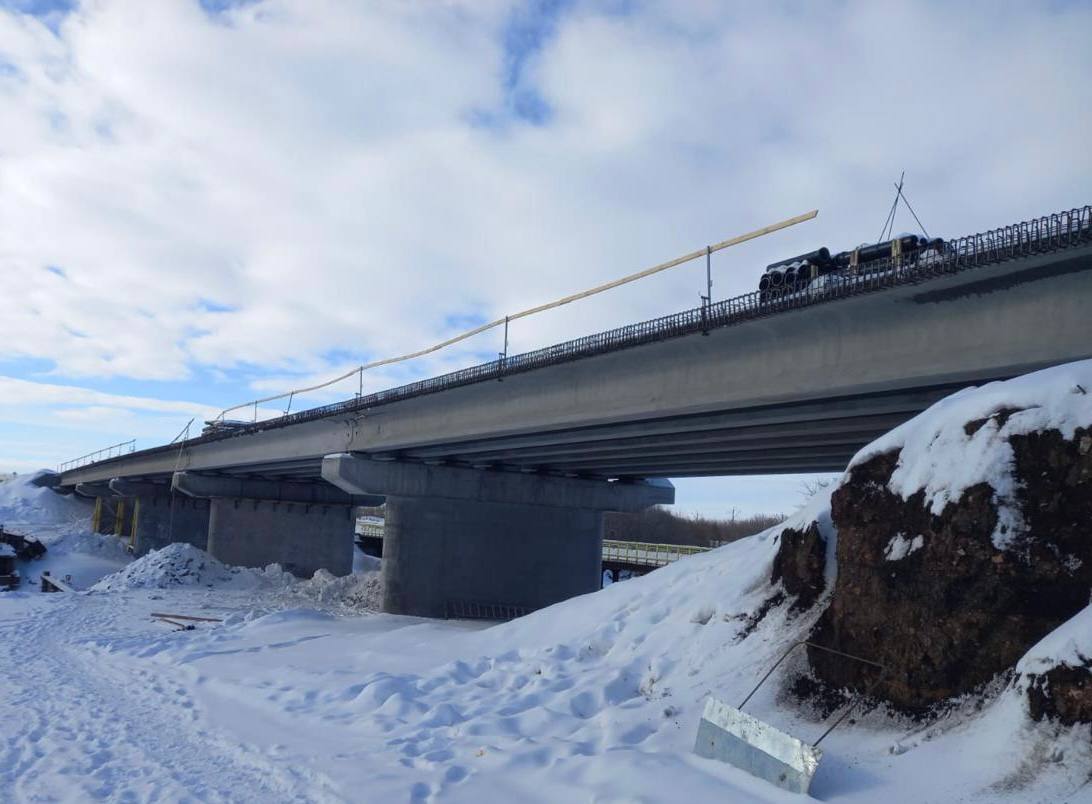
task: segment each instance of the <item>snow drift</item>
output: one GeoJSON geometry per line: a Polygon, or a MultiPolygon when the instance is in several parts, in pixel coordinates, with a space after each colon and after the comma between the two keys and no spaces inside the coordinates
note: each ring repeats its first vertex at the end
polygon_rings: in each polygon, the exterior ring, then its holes
{"type": "Polygon", "coordinates": [[[18,476],[0,484],[0,524],[27,525],[41,524],[50,525],[71,524],[90,516],[91,503],[74,495],[60,495],[47,488],[36,485],[34,481],[48,472],[43,470],[37,473],[18,476]]]}

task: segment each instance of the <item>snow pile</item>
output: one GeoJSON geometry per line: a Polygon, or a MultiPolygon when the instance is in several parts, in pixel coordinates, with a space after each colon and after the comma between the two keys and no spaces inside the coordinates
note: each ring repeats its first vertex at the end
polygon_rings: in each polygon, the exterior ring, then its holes
{"type": "Polygon", "coordinates": [[[49,525],[70,523],[89,516],[90,507],[87,501],[71,496],[60,495],[48,488],[34,485],[32,481],[47,472],[43,470],[32,475],[22,475],[0,484],[0,523],[37,524],[49,525]]]}
{"type": "Polygon", "coordinates": [[[292,581],[283,584],[284,596],[327,609],[358,611],[380,611],[382,607],[383,586],[379,572],[371,572],[337,577],[324,570],[318,570],[311,579],[300,581],[293,579],[291,575],[286,576],[292,581]]]}
{"type": "Polygon", "coordinates": [[[324,570],[317,571],[312,578],[302,581],[275,564],[259,569],[226,565],[199,548],[186,543],[174,543],[146,555],[95,584],[91,590],[98,592],[113,592],[137,589],[165,589],[181,587],[252,591],[261,598],[254,601],[263,605],[310,605],[318,608],[355,612],[380,610],[382,602],[382,583],[378,572],[371,571],[338,577],[324,570]]]}
{"type": "Polygon", "coordinates": [[[15,557],[16,553],[15,549],[10,545],[6,543],[0,542],[0,557],[15,557]]]}
{"type": "Polygon", "coordinates": [[[92,587],[92,591],[107,592],[146,588],[166,588],[182,586],[193,586],[239,588],[252,588],[258,585],[261,571],[228,566],[220,562],[204,551],[187,543],[172,543],[164,548],[154,551],[131,563],[122,570],[104,578],[92,587]]]}
{"type": "Polygon", "coordinates": [[[898,463],[887,486],[905,500],[922,490],[929,510],[938,516],[949,502],[957,502],[966,490],[982,482],[993,487],[999,518],[992,540],[998,549],[1006,549],[1013,535],[1021,530],[1021,519],[1014,496],[1013,455],[1009,437],[1053,429],[1059,430],[1064,438],[1073,439],[1076,428],[1092,426],[1092,360],[1084,360],[959,392],[942,400],[861,450],[850,463],[850,469],[884,453],[901,450],[898,463]]]}

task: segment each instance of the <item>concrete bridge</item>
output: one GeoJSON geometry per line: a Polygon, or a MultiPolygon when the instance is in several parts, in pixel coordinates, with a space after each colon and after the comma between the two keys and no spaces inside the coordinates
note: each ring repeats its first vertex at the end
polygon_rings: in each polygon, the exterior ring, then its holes
{"type": "Polygon", "coordinates": [[[257,565],[277,561],[304,575],[319,567],[347,573],[352,552],[353,507],[386,501],[385,607],[388,611],[441,617],[472,601],[531,609],[598,587],[603,511],[632,511],[674,500],[668,477],[840,470],[861,446],[956,389],[1092,356],[1092,209],[1087,207],[952,241],[941,258],[907,263],[900,255],[858,274],[802,281],[773,298],[756,293],[329,406],[66,470],[55,479],[57,488],[109,501],[131,500],[138,552],[175,540],[192,541],[231,563],[257,565]],[[503,554],[506,572],[491,564],[503,554]]]}

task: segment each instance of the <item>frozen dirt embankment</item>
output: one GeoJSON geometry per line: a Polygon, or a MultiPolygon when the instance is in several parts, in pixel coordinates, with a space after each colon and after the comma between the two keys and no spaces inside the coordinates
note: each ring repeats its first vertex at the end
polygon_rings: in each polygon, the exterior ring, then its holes
{"type": "MultiPolygon", "coordinates": [[[[878,691],[883,698],[905,709],[919,711],[973,690],[1013,668],[1031,647],[1087,607],[1092,587],[1092,362],[1086,361],[964,391],[943,400],[858,453],[831,499],[831,518],[837,533],[837,578],[813,638],[819,643],[882,663],[889,670],[878,691]]],[[[868,688],[875,674],[867,667],[813,649],[809,657],[819,679],[835,687],[868,688]]],[[[780,563],[811,578],[804,604],[815,598],[816,548],[801,535],[783,545],[789,552],[780,563]]],[[[1058,689],[1065,674],[1071,688],[1082,671],[1072,668],[1053,674],[1058,689]]],[[[784,583],[792,592],[801,583],[791,571],[784,583]]]]}

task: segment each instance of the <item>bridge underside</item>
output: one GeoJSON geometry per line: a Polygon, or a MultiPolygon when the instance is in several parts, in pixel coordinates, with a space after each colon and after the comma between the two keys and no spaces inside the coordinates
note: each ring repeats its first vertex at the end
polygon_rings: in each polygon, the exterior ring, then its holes
{"type": "MultiPolygon", "coordinates": [[[[524,473],[595,478],[693,477],[841,471],[858,450],[963,385],[947,385],[854,398],[835,399],[603,426],[550,431],[528,435],[479,439],[396,451],[361,451],[375,461],[404,461],[524,473]]],[[[281,480],[303,480],[321,477],[322,456],[310,458],[219,468],[215,472],[227,476],[281,480]]]]}

